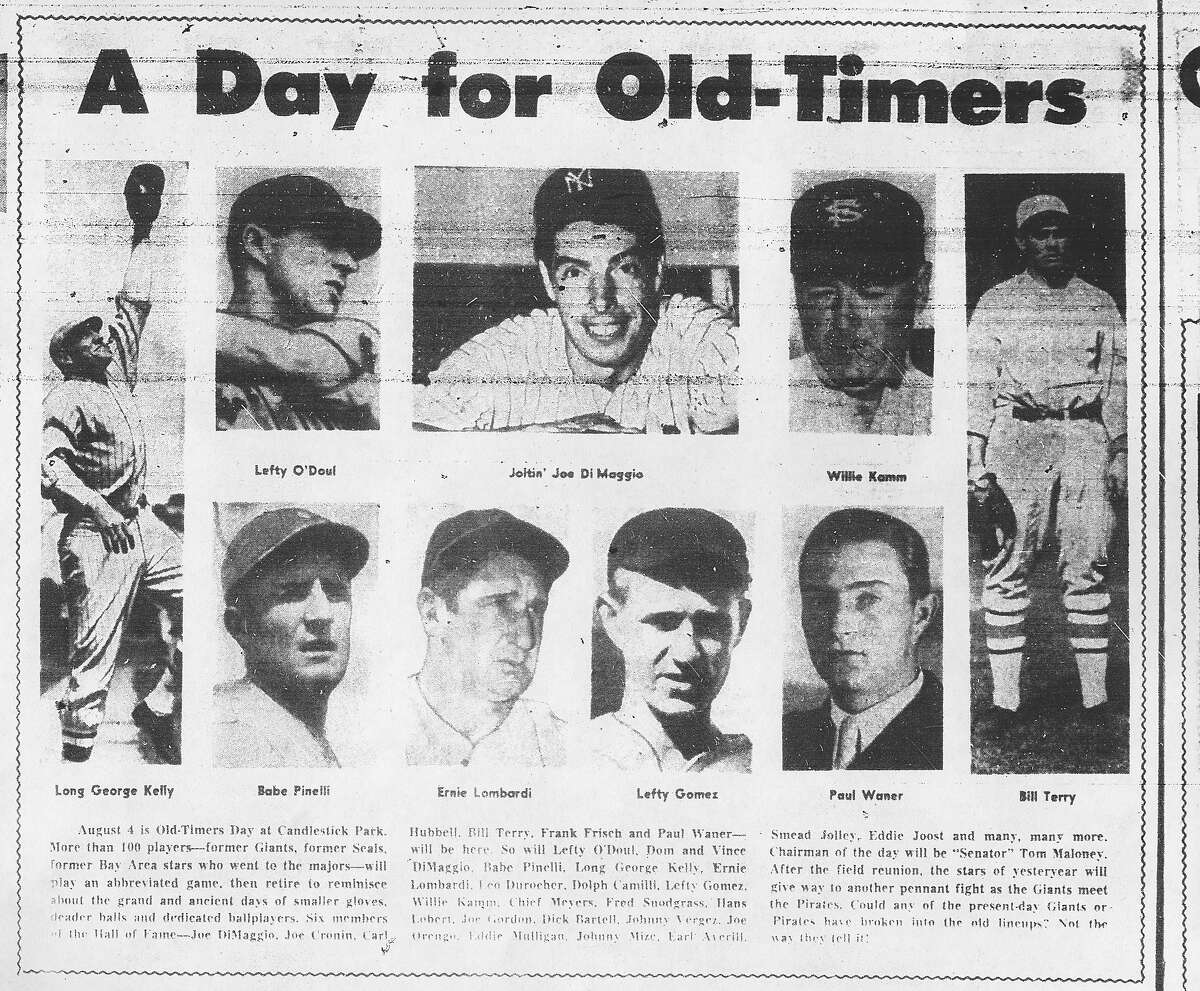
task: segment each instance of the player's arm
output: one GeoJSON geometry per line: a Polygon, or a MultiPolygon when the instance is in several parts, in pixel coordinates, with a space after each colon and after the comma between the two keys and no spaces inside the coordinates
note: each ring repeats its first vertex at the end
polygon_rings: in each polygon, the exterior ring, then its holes
{"type": "Polygon", "coordinates": [[[1003,346],[1000,322],[1004,317],[984,294],[968,326],[969,355],[968,412],[968,484],[973,487],[981,482],[987,473],[986,457],[988,440],[997,415],[997,402],[999,397],[1003,346]]]}
{"type": "Polygon", "coordinates": [[[1113,304],[1103,349],[1104,361],[1102,367],[1106,373],[1107,382],[1102,398],[1101,415],[1109,440],[1109,460],[1105,476],[1107,489],[1112,498],[1119,499],[1126,497],[1128,485],[1127,430],[1127,362],[1125,350],[1125,327],[1119,313],[1113,304]]]}
{"type": "Polygon", "coordinates": [[[128,176],[124,190],[127,212],[132,223],[131,248],[122,287],[115,300],[115,316],[110,323],[111,345],[122,375],[132,389],[136,384],[140,341],[151,307],[159,249],[151,239],[153,225],[159,215],[165,178],[161,168],[149,163],[135,166],[128,176]]]}
{"type": "Polygon", "coordinates": [[[116,553],[124,553],[134,548],[134,539],[125,517],[110,506],[102,494],[87,486],[72,469],[62,449],[56,449],[45,455],[41,463],[41,481],[43,494],[55,499],[57,505],[72,508],[87,515],[95,522],[106,550],[116,553]]]}
{"type": "Polygon", "coordinates": [[[216,375],[220,382],[269,382],[281,387],[313,395],[322,395],[339,389],[368,369],[373,370],[377,333],[368,323],[351,319],[336,319],[293,328],[282,327],[262,320],[225,314],[218,322],[216,358],[216,375]]]}

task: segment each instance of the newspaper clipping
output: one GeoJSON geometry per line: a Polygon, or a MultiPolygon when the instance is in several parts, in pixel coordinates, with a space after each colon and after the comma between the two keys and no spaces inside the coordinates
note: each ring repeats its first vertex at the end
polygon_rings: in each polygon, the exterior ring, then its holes
{"type": "Polygon", "coordinates": [[[788,985],[971,987],[1003,982],[1184,986],[1187,763],[1196,750],[1182,644],[1196,584],[1167,516],[1186,482],[1160,438],[1193,444],[1200,407],[1186,400],[1181,313],[1167,332],[1167,256],[1200,227],[1200,186],[1163,172],[1200,120],[1200,64],[1183,26],[1150,8],[794,9],[131,7],[13,4],[2,10],[6,384],[0,405],[14,458],[6,577],[12,642],[5,986],[68,987],[346,985],[403,978],[406,986],[788,985]]]}

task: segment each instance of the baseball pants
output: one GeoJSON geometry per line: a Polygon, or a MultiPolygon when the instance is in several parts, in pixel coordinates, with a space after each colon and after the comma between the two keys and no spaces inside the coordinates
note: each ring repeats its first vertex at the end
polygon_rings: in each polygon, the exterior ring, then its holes
{"type": "Polygon", "coordinates": [[[1012,545],[987,564],[983,597],[988,654],[993,676],[993,703],[1014,711],[1020,704],[1020,670],[1026,646],[1026,617],[1030,602],[1029,576],[1037,555],[1051,535],[1058,537],[1058,566],[1070,642],[1079,673],[1084,707],[1090,708],[1107,700],[1105,684],[1109,643],[1108,551],[1113,529],[1113,514],[1106,490],[1105,475],[1108,463],[1108,437],[1102,424],[1094,420],[1025,422],[1000,415],[989,439],[986,462],[1013,506],[1018,527],[1012,545]]]}
{"type": "MultiPolygon", "coordinates": [[[[103,720],[108,690],[118,658],[124,629],[138,591],[143,591],[176,617],[181,609],[183,581],[181,542],[171,530],[150,514],[141,513],[129,524],[136,545],[126,553],[109,553],[91,519],[73,514],[66,519],[59,542],[59,558],[68,615],[69,660],[72,668],[65,695],[58,705],[64,743],[90,750],[103,720]]],[[[172,657],[159,684],[177,693],[177,680],[172,657]]]]}

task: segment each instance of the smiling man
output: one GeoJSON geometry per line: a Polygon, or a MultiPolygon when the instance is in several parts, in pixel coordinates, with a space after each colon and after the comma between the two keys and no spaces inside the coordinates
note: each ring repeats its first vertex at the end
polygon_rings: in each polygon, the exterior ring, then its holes
{"type": "Polygon", "coordinates": [[[942,686],[933,673],[920,667],[916,646],[936,615],[938,596],[931,589],[928,550],[920,534],[908,524],[885,513],[867,509],[843,509],[824,517],[809,535],[800,554],[798,574],[802,602],[802,623],[811,661],[830,692],[831,699],[818,709],[785,715],[783,722],[783,765],[785,770],[933,770],[942,768],[942,686]]]}
{"type": "Polygon", "coordinates": [[[245,677],[214,688],[214,764],[223,767],[336,767],[340,764],[324,732],[329,697],[343,679],[349,660],[352,611],[352,582],[370,556],[368,540],[360,531],[303,508],[291,507],[266,511],[247,522],[229,543],[221,573],[225,604],[224,625],[244,653],[245,677]]]}
{"type": "Polygon", "coordinates": [[[534,252],[544,289],[554,306],[511,318],[471,339],[442,363],[416,399],[415,424],[418,428],[449,430],[523,430],[573,432],[725,433],[737,430],[738,354],[734,327],[726,312],[696,297],[662,295],[666,248],[661,213],[648,178],[640,170],[558,169],[544,180],[533,203],[534,252]]]}
{"type": "Polygon", "coordinates": [[[334,187],[314,176],[287,174],[262,180],[241,192],[231,206],[226,233],[226,252],[233,279],[232,295],[225,309],[217,312],[216,405],[217,429],[369,429],[378,427],[377,331],[367,323],[338,315],[359,263],[379,250],[382,227],[369,213],[347,205],[334,187]]]}
{"type": "Polygon", "coordinates": [[[794,204],[791,225],[791,262],[804,351],[792,359],[790,371],[790,424],[792,431],[905,435],[930,433],[932,380],[909,361],[910,339],[915,318],[928,302],[931,268],[925,257],[924,211],[913,197],[890,183],[870,178],[848,178],[818,185],[805,192],[794,204]]]}
{"type": "Polygon", "coordinates": [[[405,750],[408,764],[510,767],[557,766],[567,760],[562,721],[544,703],[523,698],[536,672],[550,590],[569,565],[569,553],[554,536],[502,509],[467,510],[438,524],[427,545],[417,606],[428,642],[421,671],[403,681],[400,719],[407,732],[405,750]]]}
{"type": "Polygon", "coordinates": [[[712,723],[711,709],[729,674],[732,656],[749,620],[751,605],[746,595],[751,580],[744,538],[728,520],[704,509],[665,508],[644,512],[621,525],[609,549],[607,589],[597,599],[596,614],[599,625],[620,654],[624,664],[624,690],[619,710],[596,717],[588,726],[587,742],[595,765],[631,771],[750,772],[752,744],[745,735],[724,733],[712,723]]]}

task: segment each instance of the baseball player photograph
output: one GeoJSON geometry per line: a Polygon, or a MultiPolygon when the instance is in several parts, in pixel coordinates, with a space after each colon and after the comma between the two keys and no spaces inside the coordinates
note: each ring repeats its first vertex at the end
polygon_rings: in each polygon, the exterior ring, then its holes
{"type": "Polygon", "coordinates": [[[621,524],[608,547],[605,584],[596,601],[593,634],[593,712],[615,675],[623,683],[613,710],[599,712],[585,729],[583,751],[594,767],[635,772],[750,772],[753,746],[747,735],[721,731],[711,713],[730,673],[734,653],[747,628],[751,612],[749,557],[746,542],[738,527],[722,515],[700,508],[669,507],[643,512],[621,524]]]}
{"type": "Polygon", "coordinates": [[[969,374],[968,480],[979,592],[973,625],[973,753],[976,772],[1125,772],[1128,768],[1127,540],[1125,526],[1127,484],[1124,283],[1124,187],[1121,175],[967,176],[966,223],[969,374]]]}
{"type": "Polygon", "coordinates": [[[427,541],[416,605],[427,643],[420,670],[401,681],[399,707],[408,765],[498,768],[560,766],[568,760],[564,723],[548,704],[525,695],[535,678],[552,587],[568,568],[570,554],[550,532],[501,508],[471,509],[440,520],[427,541]]]}
{"type": "Polygon", "coordinates": [[[793,518],[788,530],[792,575],[791,626],[802,634],[801,650],[785,675],[785,713],[782,725],[783,770],[941,770],[943,763],[943,692],[940,677],[940,590],[935,583],[941,568],[931,562],[930,543],[940,552],[941,515],[935,510],[894,509],[890,512],[861,508],[809,510],[793,518]],[[790,708],[804,698],[804,708],[790,708]]]}
{"type": "Polygon", "coordinates": [[[719,174],[647,174],[638,170],[581,167],[542,172],[494,169],[417,169],[416,264],[414,268],[414,426],[431,430],[520,430],[584,433],[732,433],[737,431],[738,353],[735,328],[737,210],[735,177],[719,174]]]}
{"type": "Polygon", "coordinates": [[[218,429],[303,430],[365,430],[379,427],[378,338],[373,297],[377,279],[376,256],[383,238],[378,214],[378,179],[375,173],[328,169],[267,174],[240,169],[218,172],[219,202],[228,206],[217,227],[224,232],[219,293],[225,304],[217,312],[216,379],[216,423],[218,429]]]}
{"type": "Polygon", "coordinates": [[[364,700],[367,689],[362,635],[355,637],[354,602],[374,587],[374,563],[365,576],[376,532],[377,509],[373,506],[321,506],[224,504],[216,506],[220,584],[224,601],[223,624],[233,648],[226,650],[227,667],[241,667],[240,676],[213,687],[213,766],[231,768],[336,767],[353,765],[369,719],[364,700]]]}
{"type": "Polygon", "coordinates": [[[80,303],[98,294],[105,301],[60,323],[49,338],[48,355],[62,381],[47,373],[43,407],[41,491],[50,512],[43,521],[43,562],[56,561],[55,576],[43,571],[57,593],[47,600],[60,612],[42,618],[50,624],[64,620],[63,650],[42,658],[44,697],[54,699],[60,723],[62,760],[80,763],[101,749],[107,764],[181,763],[179,711],[182,655],[182,548],[179,536],[149,511],[151,493],[164,495],[182,486],[182,340],[173,271],[178,263],[176,234],[185,172],[183,165],[72,162],[61,166],[61,184],[48,199],[50,239],[86,231],[73,246],[59,246],[72,265],[57,274],[56,298],[80,303]],[[124,260],[124,279],[114,297],[105,298],[110,286],[79,286],[78,272],[109,272],[124,260]],[[164,621],[148,620],[147,607],[163,609],[164,621]]]}
{"type": "Polygon", "coordinates": [[[889,435],[929,435],[931,422],[934,346],[928,311],[931,284],[933,179],[922,175],[796,177],[797,195],[791,211],[790,252],[799,331],[790,342],[789,417],[791,431],[814,433],[851,433],[889,435]]]}

